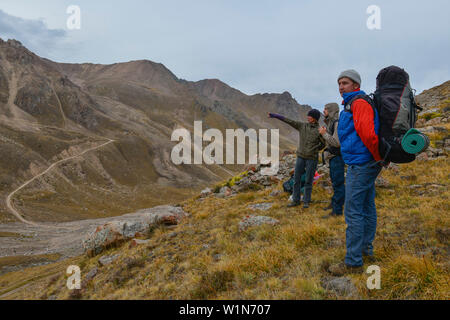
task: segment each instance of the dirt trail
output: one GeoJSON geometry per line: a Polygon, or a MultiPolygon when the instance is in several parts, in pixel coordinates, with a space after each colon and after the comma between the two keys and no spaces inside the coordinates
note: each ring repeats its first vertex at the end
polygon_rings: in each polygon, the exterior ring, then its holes
{"type": "Polygon", "coordinates": [[[66,119],[62,106],[61,102],[58,95],[57,94],[54,88],[53,84],[50,83],[50,87],[52,90],[57,100],[61,114],[63,121],[63,128],[67,127],[66,126],[66,119]]]}
{"type": "MultiPolygon", "coordinates": [[[[13,195],[22,189],[36,179],[44,175],[56,166],[61,163],[81,156],[90,151],[93,151],[113,142],[115,140],[108,139],[109,141],[102,144],[98,146],[90,148],[77,155],[72,156],[58,161],[49,166],[46,170],[36,175],[24,183],[13,191],[7,196],[6,203],[7,207],[16,218],[22,222],[28,224],[36,226],[37,224],[31,221],[24,219],[20,214],[14,207],[12,203],[12,199],[13,195]]],[[[44,224],[39,226],[45,226],[44,224]]]]}

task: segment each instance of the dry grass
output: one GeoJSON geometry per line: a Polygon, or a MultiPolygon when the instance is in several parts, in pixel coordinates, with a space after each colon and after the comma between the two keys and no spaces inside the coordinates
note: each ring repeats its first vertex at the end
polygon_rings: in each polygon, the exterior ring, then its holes
{"type": "Polygon", "coordinates": [[[65,274],[68,265],[76,264],[74,265],[80,264],[81,258],[77,256],[76,258],[66,259],[65,260],[50,264],[28,268],[20,271],[10,272],[1,276],[0,277],[0,299],[39,299],[46,298],[46,294],[49,292],[48,285],[56,281],[60,278],[60,275],[65,274]]]}
{"type": "MultiPolygon", "coordinates": [[[[329,264],[340,261],[345,254],[345,224],[343,218],[323,219],[322,201],[329,200],[329,193],[319,186],[314,186],[313,198],[316,202],[307,210],[300,208],[286,208],[287,194],[274,197],[269,196],[271,189],[243,193],[227,199],[210,197],[203,200],[193,198],[183,203],[185,210],[193,214],[174,229],[162,227],[155,230],[149,244],[130,249],[126,244],[105,254],[120,253],[119,259],[107,266],[99,267],[98,275],[92,280],[84,283],[84,287],[76,298],[89,299],[326,299],[345,298],[321,288],[320,278],[327,275],[326,269],[329,264]],[[270,216],[281,221],[278,225],[252,228],[240,233],[238,223],[244,216],[252,213],[247,205],[261,202],[273,202],[272,208],[259,214],[270,216]]],[[[449,278],[449,232],[450,228],[449,209],[449,163],[447,159],[433,161],[417,162],[400,166],[400,171],[385,170],[382,174],[392,185],[388,188],[378,189],[376,200],[378,211],[378,228],[374,244],[377,263],[381,269],[382,289],[369,291],[366,286],[367,274],[350,276],[358,291],[359,299],[450,299],[449,278]],[[411,183],[424,186],[416,189],[407,188],[411,183]]],[[[26,298],[55,295],[61,299],[75,298],[65,287],[66,276],[62,275],[44,284],[44,294],[26,293],[26,298]]],[[[90,258],[82,257],[80,263],[83,275],[97,265],[99,257],[90,258]]]]}
{"type": "MultiPolygon", "coordinates": [[[[26,269],[19,273],[9,273],[0,277],[0,286],[4,292],[20,288],[6,298],[31,299],[44,299],[54,295],[59,299],[349,299],[326,290],[320,284],[321,278],[329,275],[326,270],[330,264],[341,261],[345,254],[345,223],[343,218],[321,219],[325,212],[321,209],[332,195],[318,184],[313,188],[313,204],[306,210],[300,207],[286,208],[288,195],[283,193],[275,197],[269,195],[274,188],[245,192],[225,199],[212,196],[202,199],[195,197],[182,203],[184,209],[193,215],[174,228],[160,227],[154,230],[148,244],[132,248],[125,244],[103,254],[120,254],[119,258],[110,265],[100,267],[98,263],[99,256],[91,258],[83,257],[44,266],[26,269]],[[65,268],[74,263],[80,266],[83,275],[98,266],[98,274],[90,281],[84,280],[82,290],[75,293],[67,290],[65,268]],[[280,220],[279,225],[255,227],[242,232],[238,228],[238,222],[248,214],[266,215],[280,220]],[[247,205],[263,202],[274,203],[268,211],[251,211],[247,205]],[[24,284],[28,285],[25,289],[19,290],[24,284]]],[[[449,276],[450,262],[449,173],[450,165],[448,158],[423,162],[418,161],[399,166],[399,170],[383,170],[382,175],[391,185],[387,188],[377,188],[376,200],[378,216],[377,232],[374,244],[376,263],[381,269],[381,290],[369,290],[366,286],[368,274],[350,276],[358,291],[357,297],[363,299],[450,299],[449,276]],[[420,185],[416,189],[410,185],[420,185]]],[[[281,182],[275,188],[281,190],[281,182]]],[[[436,135],[432,139],[442,138],[436,135]]]]}
{"type": "Polygon", "coordinates": [[[53,262],[59,259],[61,255],[57,254],[43,254],[43,255],[21,256],[16,256],[0,257],[0,271],[2,267],[8,266],[27,265],[37,263],[49,262],[53,262]]]}
{"type": "Polygon", "coordinates": [[[21,235],[17,233],[7,232],[0,232],[0,237],[21,237],[21,235]]]}

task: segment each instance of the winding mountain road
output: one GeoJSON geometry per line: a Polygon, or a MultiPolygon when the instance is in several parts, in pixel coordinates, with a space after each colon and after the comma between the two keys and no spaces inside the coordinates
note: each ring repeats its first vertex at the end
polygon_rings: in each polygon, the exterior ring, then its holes
{"type": "MultiPolygon", "coordinates": [[[[52,169],[59,164],[81,156],[91,151],[98,149],[107,145],[115,141],[115,140],[108,139],[108,141],[100,145],[85,150],[81,153],[58,161],[52,164],[44,171],[34,176],[13,191],[7,196],[6,203],[7,207],[14,216],[21,222],[35,226],[44,226],[46,225],[37,224],[22,217],[22,216],[14,207],[12,203],[13,196],[19,191],[25,187],[33,181],[49,172],[52,169]]],[[[50,227],[55,227],[53,226],[47,226],[50,227]]]]}

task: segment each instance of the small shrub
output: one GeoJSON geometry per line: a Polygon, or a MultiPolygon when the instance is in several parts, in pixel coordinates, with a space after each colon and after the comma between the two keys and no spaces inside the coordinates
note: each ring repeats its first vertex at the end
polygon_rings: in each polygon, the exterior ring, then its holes
{"type": "Polygon", "coordinates": [[[234,279],[234,272],[226,270],[220,270],[222,271],[217,271],[203,275],[200,281],[197,286],[192,293],[192,298],[197,299],[206,299],[209,297],[213,296],[222,291],[229,289],[231,283],[234,279]]]}
{"type": "Polygon", "coordinates": [[[441,113],[435,112],[431,112],[433,113],[430,113],[423,115],[423,118],[428,121],[435,118],[442,116],[441,113]]]}

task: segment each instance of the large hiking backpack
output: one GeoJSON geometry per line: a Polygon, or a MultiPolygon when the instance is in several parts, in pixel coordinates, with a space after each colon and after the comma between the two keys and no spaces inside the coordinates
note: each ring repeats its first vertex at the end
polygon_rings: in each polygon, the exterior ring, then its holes
{"type": "Polygon", "coordinates": [[[353,101],[361,98],[367,101],[371,106],[377,110],[380,122],[379,133],[379,151],[381,156],[385,162],[402,163],[407,163],[415,160],[415,154],[408,153],[402,147],[402,140],[407,131],[414,127],[417,119],[417,109],[422,110],[415,102],[414,92],[410,85],[408,72],[396,66],[391,66],[383,69],[379,72],[376,81],[376,92],[369,96],[365,95],[360,95],[353,98],[348,105],[350,106],[353,101]]]}

